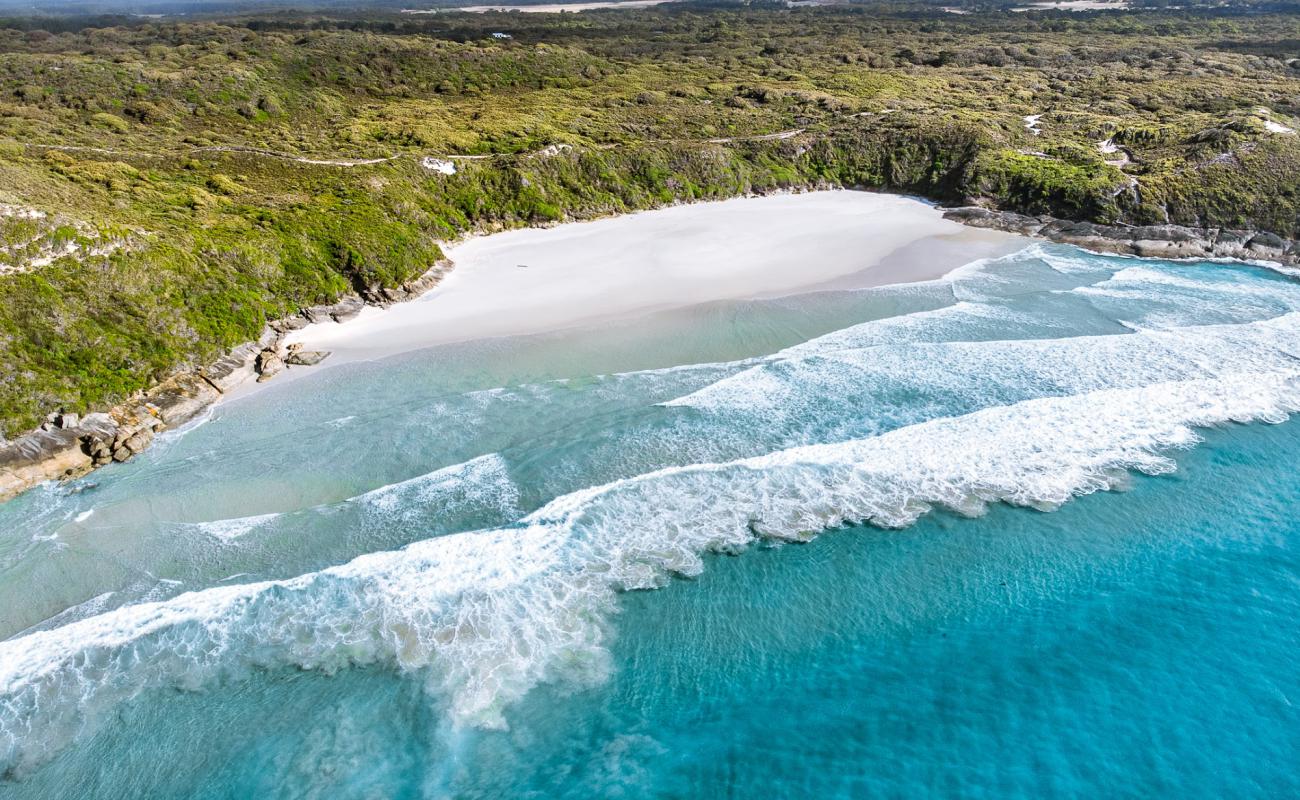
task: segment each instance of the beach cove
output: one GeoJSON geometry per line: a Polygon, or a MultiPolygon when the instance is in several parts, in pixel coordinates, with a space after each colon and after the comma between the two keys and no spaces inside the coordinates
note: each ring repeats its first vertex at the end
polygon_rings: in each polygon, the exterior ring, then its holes
{"type": "Polygon", "coordinates": [[[476,236],[445,249],[455,268],[432,290],[414,301],[385,308],[369,307],[343,324],[320,324],[289,334],[285,344],[331,352],[331,363],[376,358],[449,342],[503,336],[533,334],[717,301],[767,298],[826,289],[850,289],[935,279],[970,261],[1009,253],[1025,244],[1023,237],[968,227],[946,219],[934,204],[896,195],[848,191],[821,191],[698,203],[584,222],[476,236]]]}
{"type": "Polygon", "coordinates": [[[402,287],[346,296],[336,303],[305,309],[290,318],[271,322],[258,341],[244,344],[213,364],[179,373],[119,406],[83,416],[53,415],[43,428],[0,447],[0,502],[46,480],[76,478],[94,468],[128,460],[145,451],[158,433],[192,423],[217,404],[252,393],[271,379],[283,384],[313,371],[454,341],[538,332],[717,300],[750,298],[813,290],[827,285],[865,286],[936,278],[970,258],[1007,252],[1021,238],[1011,233],[967,228],[947,219],[931,204],[895,195],[822,191],[694,204],[582,223],[477,236],[450,247],[450,256],[402,287]]]}
{"type": "Polygon", "coordinates": [[[43,428],[0,447],[0,502],[47,480],[76,478],[94,468],[130,459],[150,447],[157,433],[189,424],[219,403],[250,394],[273,377],[281,384],[299,378],[329,358],[332,367],[456,341],[537,333],[697,304],[930,280],[968,262],[1009,252],[1031,236],[1092,250],[1149,257],[1296,264],[1296,243],[1264,232],[1174,226],[1115,226],[1028,216],[976,207],[942,209],[916,198],[858,191],[823,190],[690,204],[584,222],[473,236],[448,248],[455,259],[442,259],[417,278],[395,288],[372,288],[270,323],[257,341],[241,345],[213,364],[177,374],[117,407],[83,416],[52,414],[43,428]]]}
{"type": "Polygon", "coordinates": [[[1225,795],[1245,785],[1295,790],[1294,670],[1294,587],[1298,453],[1300,284],[1262,266],[1117,257],[955,225],[916,200],[838,193],[698,206],[462,242],[447,281],[414,301],[295,331],[295,341],[334,352],[317,368],[292,368],[182,429],[165,432],[140,456],[65,484],[48,483],[0,507],[0,795],[25,800],[80,786],[88,795],[205,798],[306,795],[406,797],[752,795],[849,797],[936,794],[959,784],[1008,797],[1097,794],[1121,784],[1144,794],[1225,795]],[[434,314],[452,299],[483,314],[434,314]]]}

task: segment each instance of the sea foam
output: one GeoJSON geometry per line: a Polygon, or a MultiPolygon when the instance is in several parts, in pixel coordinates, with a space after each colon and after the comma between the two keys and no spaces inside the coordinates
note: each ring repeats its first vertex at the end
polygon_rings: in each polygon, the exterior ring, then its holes
{"type": "MultiPolygon", "coordinates": [[[[1175,469],[1171,454],[1198,442],[1197,428],[1250,421],[1280,422],[1300,407],[1299,316],[1266,304],[1248,307],[1241,323],[1105,336],[1101,322],[1072,327],[1035,310],[1012,281],[971,269],[954,282],[966,285],[949,308],[832,334],[758,362],[736,363],[739,373],[688,392],[663,413],[725,418],[734,430],[791,410],[827,408],[843,397],[895,398],[899,409],[964,382],[973,403],[937,402],[882,433],[781,449],[753,458],[669,467],[563,494],[511,525],[427,539],[290,579],[213,587],[160,601],[128,605],[0,643],[0,772],[19,775],[88,731],[120,704],[154,689],[200,690],[258,669],[297,668],[326,671],[373,663],[419,676],[454,726],[504,727],[509,706],[544,681],[588,685],[604,679],[612,665],[607,647],[619,591],[658,588],[674,576],[699,574],[706,553],[735,553],[760,540],[799,542],[849,522],[901,529],[938,506],[974,516],[996,501],[1048,511],[1081,494],[1116,488],[1132,470],[1155,475],[1175,469]],[[1011,341],[1027,331],[1037,331],[1034,341],[1011,341]]],[[[359,524],[435,527],[442,480],[436,473],[337,504],[330,514],[358,513],[359,524]]],[[[1037,265],[1071,284],[1043,303],[1092,303],[1080,288],[1107,280],[1097,269],[1055,264],[1045,249],[1037,265]]],[[[484,486],[512,485],[500,456],[468,463],[484,486]]],[[[1145,303],[1137,290],[1122,302],[1145,303]]],[[[283,515],[258,525],[283,526],[283,515]]],[[[505,490],[505,509],[518,505],[505,490]]],[[[480,502],[501,499],[490,489],[480,502]]]]}
{"type": "Polygon", "coordinates": [[[505,707],[540,682],[562,680],[583,684],[602,679],[610,665],[606,642],[617,591],[659,587],[673,574],[696,575],[706,552],[734,552],[761,538],[798,541],[844,523],[863,522],[893,528],[906,526],[937,505],[973,515],[994,501],[1049,510],[1077,495],[1115,487],[1127,469],[1158,475],[1175,467],[1166,451],[1195,444],[1195,427],[1259,420],[1277,423],[1297,408],[1298,373],[1249,373],[1034,400],[926,422],[862,440],[796,448],[742,461],[667,469],[566,495],[506,528],[445,536],[289,580],[207,589],[157,603],[135,605],[0,644],[0,766],[18,772],[48,757],[115,706],[145,690],[168,687],[196,690],[260,667],[292,666],[329,671],[372,662],[421,674],[459,725],[503,726],[505,707]]]}

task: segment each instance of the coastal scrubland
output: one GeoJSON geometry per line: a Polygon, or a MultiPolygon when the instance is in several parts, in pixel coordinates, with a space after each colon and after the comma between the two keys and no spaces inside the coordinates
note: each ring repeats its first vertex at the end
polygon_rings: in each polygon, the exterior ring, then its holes
{"type": "Polygon", "coordinates": [[[850,5],[804,8],[676,3],[652,8],[563,14],[279,11],[204,18],[61,17],[0,19],[0,432],[13,437],[58,408],[81,412],[117,402],[173,372],[256,337],[268,320],[355,291],[398,285],[422,273],[441,256],[438,244],[468,232],[582,219],[673,203],[812,186],[865,187],[1095,222],[1216,226],[1300,234],[1300,14],[1258,6],[1091,12],[1009,12],[1004,6],[954,3],[961,15],[928,5],[850,5]]]}

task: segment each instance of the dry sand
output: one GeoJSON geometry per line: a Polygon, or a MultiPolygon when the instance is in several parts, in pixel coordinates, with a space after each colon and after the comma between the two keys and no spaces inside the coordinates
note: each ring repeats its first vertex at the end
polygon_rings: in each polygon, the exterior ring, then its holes
{"type": "Polygon", "coordinates": [[[447,250],[456,267],[445,280],[423,297],[385,309],[369,307],[348,323],[314,325],[290,335],[288,343],[301,342],[305,349],[333,352],[323,368],[463,340],[535,333],[720,300],[772,297],[831,288],[846,289],[933,279],[971,261],[1015,251],[1025,240],[1002,232],[970,228],[943,219],[939,210],[919,200],[892,195],[847,191],[825,191],[695,204],[543,229],[526,229],[472,238],[447,250]]]}

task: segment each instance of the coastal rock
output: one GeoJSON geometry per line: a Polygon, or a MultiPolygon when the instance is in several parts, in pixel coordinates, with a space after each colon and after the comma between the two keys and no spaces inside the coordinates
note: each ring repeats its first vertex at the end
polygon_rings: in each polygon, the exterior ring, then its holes
{"type": "Polygon", "coordinates": [[[302,329],[311,324],[311,320],[303,313],[283,319],[273,321],[269,323],[270,328],[279,333],[286,333],[302,329]]]}
{"type": "Polygon", "coordinates": [[[95,466],[102,466],[112,461],[113,451],[112,439],[95,435],[83,438],[83,449],[91,458],[95,466]]]}
{"type": "Polygon", "coordinates": [[[277,351],[268,348],[260,352],[256,361],[256,370],[258,374],[258,382],[264,382],[269,380],[284,369],[285,365],[283,360],[277,351]]]}
{"type": "MultiPolygon", "coordinates": [[[[1037,235],[1056,241],[1098,251],[1114,251],[1115,243],[1118,238],[1108,227],[1091,223],[1057,220],[1052,220],[1040,228],[1037,235]]],[[[1125,246],[1131,249],[1131,243],[1126,242],[1125,246]]]]}
{"type": "Polygon", "coordinates": [[[399,302],[405,298],[407,293],[403,287],[386,287],[375,285],[367,288],[359,294],[367,305],[374,305],[382,307],[386,307],[395,302],[399,302]]]}
{"type": "MultiPolygon", "coordinates": [[[[1204,257],[1212,255],[1216,252],[1213,243],[1208,240],[1199,238],[1190,238],[1181,240],[1159,239],[1150,239],[1145,238],[1132,241],[1130,245],[1133,254],[1143,257],[1166,258],[1171,259],[1204,257]]],[[[1104,248],[1103,244],[1098,248],[1104,248]]]]}
{"type": "Polygon", "coordinates": [[[357,295],[349,295],[330,305],[316,306],[303,309],[302,314],[310,323],[316,324],[331,320],[338,322],[342,322],[357,316],[366,304],[363,298],[357,295]]]}
{"type": "MultiPolygon", "coordinates": [[[[160,408],[152,403],[146,403],[128,409],[120,408],[115,412],[115,428],[111,436],[93,434],[83,448],[97,464],[105,461],[107,456],[111,461],[123,462],[144,451],[152,442],[155,432],[166,427],[160,408]]],[[[175,391],[169,386],[167,391],[175,391]]]]}
{"type": "Polygon", "coordinates": [[[247,343],[236,348],[227,355],[203,370],[201,374],[217,391],[224,394],[236,388],[243,383],[256,376],[255,365],[261,346],[257,343],[247,343]]]}
{"type": "Polygon", "coordinates": [[[1243,251],[1247,243],[1253,236],[1252,232],[1240,230],[1221,229],[1216,232],[1215,239],[1215,250],[1227,253],[1238,253],[1243,251]]]}
{"type": "Polygon", "coordinates": [[[55,429],[51,431],[35,431],[8,443],[0,452],[0,500],[6,500],[37,484],[54,479],[78,477],[94,467],[93,458],[83,450],[80,436],[71,429],[55,429]]]}
{"type": "Polygon", "coordinates": [[[434,264],[431,268],[419,277],[403,285],[406,295],[404,299],[411,299],[420,295],[437,285],[450,270],[453,266],[451,260],[443,259],[434,264]]]}
{"type": "Polygon", "coordinates": [[[1095,226],[1105,236],[1126,236],[1135,240],[1148,240],[1182,244],[1191,244],[1202,247],[1207,245],[1212,236],[1207,237],[1206,231],[1167,224],[1163,225],[1143,226],[1128,228],[1113,226],[1095,226]]]}
{"type": "Polygon", "coordinates": [[[110,433],[115,429],[116,424],[110,414],[102,412],[94,412],[86,415],[82,418],[81,429],[93,433],[110,433]]]}
{"type": "Polygon", "coordinates": [[[122,432],[112,447],[112,460],[118,462],[124,462],[141,453],[151,444],[154,435],[151,429],[146,428],[130,432],[122,432]]]}
{"type": "Polygon", "coordinates": [[[330,320],[329,306],[314,306],[305,308],[301,312],[301,316],[306,319],[309,324],[319,324],[330,320]]]}
{"type": "Polygon", "coordinates": [[[363,299],[358,296],[346,297],[334,305],[328,315],[336,322],[342,322],[357,316],[365,306],[363,299]]]}
{"type": "Polygon", "coordinates": [[[92,460],[94,466],[102,466],[112,461],[112,453],[120,425],[107,413],[91,413],[83,419],[80,438],[83,450],[92,460]]]}
{"type": "Polygon", "coordinates": [[[167,380],[146,395],[150,415],[161,421],[162,425],[169,427],[179,426],[192,419],[217,400],[221,392],[199,374],[183,374],[167,380]]]}
{"type": "Polygon", "coordinates": [[[290,352],[284,360],[286,364],[297,366],[314,366],[320,363],[331,354],[327,351],[306,351],[299,349],[290,352]]]}
{"type": "Polygon", "coordinates": [[[1275,234],[1262,232],[1254,235],[1246,245],[1247,250],[1254,254],[1254,257],[1275,260],[1280,260],[1285,257],[1288,249],[1288,242],[1275,234]]]}
{"type": "Polygon", "coordinates": [[[1145,257],[1176,258],[1192,258],[1212,255],[1215,251],[1215,233],[1172,225],[1130,227],[1098,226],[1101,239],[1117,242],[1129,241],[1132,253],[1145,257]]]}
{"type": "Polygon", "coordinates": [[[1300,263],[1300,244],[1272,233],[1218,229],[1194,228],[1170,224],[1147,226],[1108,225],[1052,219],[1047,217],[1033,218],[1011,212],[994,211],[978,205],[947,210],[944,218],[976,227],[995,229],[1043,238],[1100,252],[1174,259],[1209,258],[1264,259],[1292,265],[1300,263]]]}
{"type": "Polygon", "coordinates": [[[258,349],[262,349],[278,347],[279,343],[283,339],[283,335],[269,327],[264,330],[255,343],[258,349]]]}
{"type": "Polygon", "coordinates": [[[1044,220],[1009,212],[999,212],[977,206],[970,206],[948,210],[943,217],[974,227],[997,229],[1029,236],[1036,235],[1046,224],[1044,220]]]}

